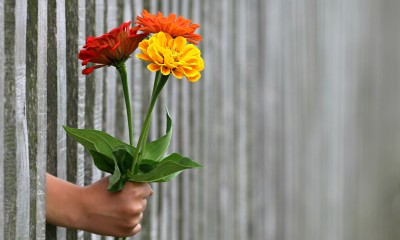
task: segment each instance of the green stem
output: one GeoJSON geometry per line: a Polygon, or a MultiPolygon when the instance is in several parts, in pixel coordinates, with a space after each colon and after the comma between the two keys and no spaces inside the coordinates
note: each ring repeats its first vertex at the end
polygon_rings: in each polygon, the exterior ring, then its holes
{"type": "MultiPolygon", "coordinates": [[[[145,134],[143,138],[144,140],[142,144],[142,152],[146,151],[145,150],[146,140],[148,136],[149,126],[150,128],[152,114],[152,110],[151,110],[149,118],[150,119],[148,123],[145,127],[144,130],[145,134]]],[[[153,99],[153,97],[155,94],[155,93],[157,90],[158,83],[160,82],[161,74],[161,72],[159,71],[157,71],[156,74],[152,92],[151,99],[153,99]]],[[[141,153],[138,157],[138,158],[137,162],[140,163],[142,159],[142,155],[141,153]]],[[[157,97],[156,98],[157,100],[157,97]]],[[[147,119],[147,116],[146,117],[147,119]]]]}
{"type": "Polygon", "coordinates": [[[155,80],[153,85],[152,96],[151,94],[152,98],[154,94],[158,85],[159,81],[160,81],[161,73],[160,71],[157,71],[155,76],[155,80]]]}
{"type": "Polygon", "coordinates": [[[131,105],[130,101],[129,88],[127,78],[127,74],[126,70],[125,63],[122,63],[117,66],[116,67],[120,75],[122,83],[124,94],[125,101],[126,107],[127,117],[128,123],[129,137],[130,145],[133,146],[134,146],[134,136],[132,124],[132,120],[131,105]]]}
{"type": "Polygon", "coordinates": [[[143,126],[138,142],[136,149],[137,149],[132,166],[131,167],[131,172],[135,174],[135,165],[140,164],[141,156],[139,155],[142,151],[146,142],[147,137],[151,120],[152,112],[154,108],[156,102],[160,94],[168,79],[169,75],[164,75],[158,72],[157,72],[154,83],[151,100],[147,113],[146,112],[146,117],[144,121],[143,126]]]}
{"type": "MultiPolygon", "coordinates": [[[[116,66],[116,67],[120,75],[122,83],[125,101],[126,106],[127,118],[128,122],[129,140],[131,146],[134,146],[134,136],[132,124],[132,119],[131,104],[130,99],[129,88],[125,63],[122,63],[116,66]]],[[[124,240],[127,238],[123,237],[125,238],[114,237],[114,240],[124,240]]]]}

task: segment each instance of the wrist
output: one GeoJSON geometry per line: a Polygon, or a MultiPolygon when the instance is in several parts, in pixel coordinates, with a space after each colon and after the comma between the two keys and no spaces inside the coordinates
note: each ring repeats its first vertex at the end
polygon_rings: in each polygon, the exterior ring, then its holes
{"type": "Polygon", "coordinates": [[[85,199],[85,187],[81,187],[76,185],[74,185],[71,190],[70,195],[70,200],[71,202],[67,205],[65,206],[71,206],[71,208],[66,208],[65,216],[66,216],[68,224],[66,227],[76,229],[84,229],[84,227],[85,223],[83,222],[87,207],[85,199]]]}
{"type": "Polygon", "coordinates": [[[56,225],[68,228],[79,228],[80,220],[84,209],[82,195],[83,197],[83,188],[81,187],[63,180],[55,177],[47,173],[46,182],[46,218],[47,222],[56,225]]]}

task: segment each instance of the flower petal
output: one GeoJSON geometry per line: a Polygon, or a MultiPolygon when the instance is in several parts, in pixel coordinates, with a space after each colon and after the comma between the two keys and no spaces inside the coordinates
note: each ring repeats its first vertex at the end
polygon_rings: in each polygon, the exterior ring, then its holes
{"type": "Polygon", "coordinates": [[[98,68],[100,68],[105,66],[107,65],[96,65],[94,66],[93,66],[89,68],[84,69],[82,72],[82,74],[87,75],[88,75],[94,70],[98,68]]]}
{"type": "Polygon", "coordinates": [[[159,71],[160,70],[160,66],[156,64],[152,63],[150,64],[148,64],[147,67],[150,71],[155,72],[159,71]]]}
{"type": "Polygon", "coordinates": [[[172,12],[167,18],[160,12],[156,15],[151,14],[146,10],[144,9],[141,14],[143,16],[137,16],[136,22],[140,28],[140,30],[148,34],[151,33],[165,32],[175,38],[180,36],[186,38],[188,42],[192,43],[197,45],[202,39],[201,35],[193,33],[201,26],[197,24],[191,24],[192,21],[190,19],[186,19],[181,16],[177,17],[172,12]]]}

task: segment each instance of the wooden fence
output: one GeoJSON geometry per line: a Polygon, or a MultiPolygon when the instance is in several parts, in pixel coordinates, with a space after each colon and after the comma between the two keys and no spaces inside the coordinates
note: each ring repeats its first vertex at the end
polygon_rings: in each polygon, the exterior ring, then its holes
{"type": "MultiPolygon", "coordinates": [[[[102,129],[110,134],[127,140],[122,93],[116,72],[113,68],[95,71],[93,75],[85,77],[80,74],[82,68],[76,56],[88,35],[97,36],[135,17],[144,8],[154,13],[159,10],[166,14],[174,12],[201,24],[200,33],[205,37],[200,47],[207,66],[201,80],[193,85],[185,81],[171,80],[161,99],[151,130],[151,138],[157,137],[163,130],[162,105],[169,105],[175,128],[171,150],[186,154],[205,165],[205,169],[187,172],[170,183],[152,184],[155,192],[149,203],[144,220],[142,233],[133,239],[173,240],[400,240],[400,95],[400,2],[396,0],[185,0],[0,0],[0,240],[24,239],[101,239],[89,233],[45,225],[45,171],[80,185],[88,184],[102,177],[83,148],[67,137],[61,126],[102,129]]],[[[142,62],[132,58],[128,67],[131,84],[135,132],[139,129],[149,98],[152,75],[146,71],[142,62]]]]}

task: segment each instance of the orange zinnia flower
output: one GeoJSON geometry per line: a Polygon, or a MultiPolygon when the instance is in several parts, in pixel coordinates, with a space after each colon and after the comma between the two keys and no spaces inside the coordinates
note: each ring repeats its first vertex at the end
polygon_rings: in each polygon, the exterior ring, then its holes
{"type": "Polygon", "coordinates": [[[168,17],[164,17],[160,11],[157,15],[150,14],[147,10],[142,10],[142,17],[138,16],[136,23],[140,26],[140,30],[147,33],[153,33],[164,32],[170,34],[174,38],[180,36],[186,38],[188,42],[195,43],[193,44],[198,44],[202,39],[201,35],[194,33],[196,29],[200,27],[199,24],[189,24],[193,21],[183,18],[184,17],[180,16],[176,19],[176,14],[171,13],[168,17]]]}
{"type": "Polygon", "coordinates": [[[84,45],[82,50],[78,53],[78,58],[83,61],[82,66],[86,65],[90,62],[96,64],[96,65],[86,68],[82,72],[83,74],[88,75],[95,69],[106,66],[117,65],[122,62],[125,62],[138,46],[138,44],[149,34],[138,34],[139,27],[130,28],[131,21],[123,23],[119,28],[112,29],[110,32],[98,37],[88,37],[86,41],[86,45],[84,45]]]}

